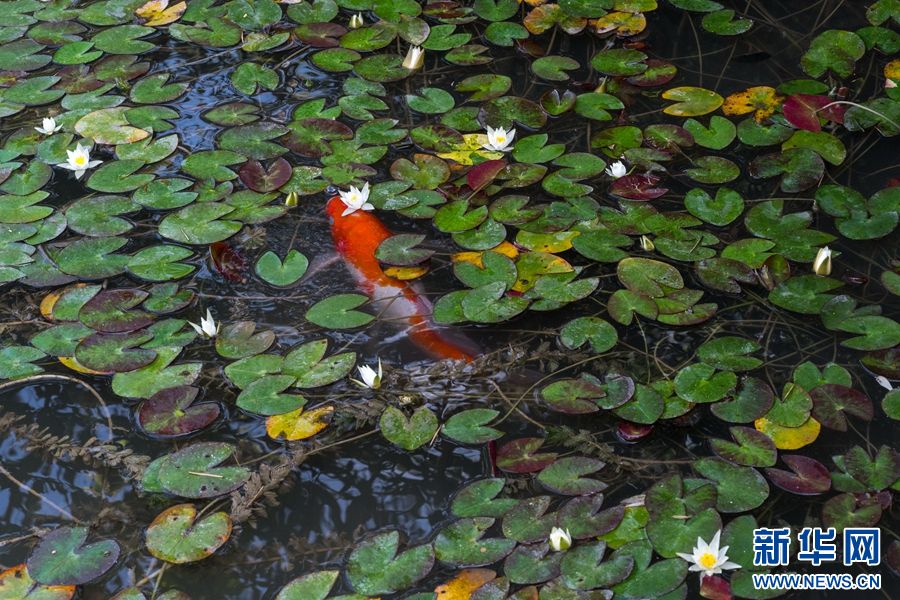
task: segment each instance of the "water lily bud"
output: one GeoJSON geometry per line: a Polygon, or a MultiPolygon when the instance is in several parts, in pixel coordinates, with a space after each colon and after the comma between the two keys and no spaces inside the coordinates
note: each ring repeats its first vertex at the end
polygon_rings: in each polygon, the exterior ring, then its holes
{"type": "Polygon", "coordinates": [[[402,66],[409,70],[416,70],[422,67],[424,63],[425,52],[420,46],[411,46],[406,56],[403,61],[402,66]]]}
{"type": "Polygon", "coordinates": [[[830,275],[832,268],[832,251],[826,246],[819,250],[813,262],[813,272],[819,276],[826,276],[830,275]]]}
{"type": "Polygon", "coordinates": [[[286,207],[291,208],[298,206],[298,195],[296,191],[292,191],[287,194],[285,198],[284,203],[286,207]]]}
{"type": "Polygon", "coordinates": [[[554,527],[551,531],[549,537],[549,541],[551,548],[555,551],[565,551],[569,549],[572,543],[572,539],[568,529],[564,530],[558,527],[554,527]]]}
{"type": "Polygon", "coordinates": [[[653,252],[655,249],[655,245],[652,240],[652,239],[645,235],[641,235],[640,240],[640,245],[642,249],[646,252],[653,252]]]}
{"type": "Polygon", "coordinates": [[[776,284],[773,277],[771,270],[767,265],[763,265],[761,268],[756,271],[756,275],[761,285],[770,291],[773,290],[776,284]]]}
{"type": "Polygon", "coordinates": [[[349,23],[349,29],[356,29],[361,27],[364,25],[364,21],[362,13],[357,13],[352,15],[349,23]]]}

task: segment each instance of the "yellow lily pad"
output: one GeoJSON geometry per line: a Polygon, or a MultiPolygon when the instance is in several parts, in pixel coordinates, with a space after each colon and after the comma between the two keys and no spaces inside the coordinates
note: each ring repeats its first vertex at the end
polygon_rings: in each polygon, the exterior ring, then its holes
{"type": "Polygon", "coordinates": [[[302,407],[284,414],[269,416],[266,421],[267,434],[274,440],[283,435],[286,440],[291,441],[306,439],[315,435],[328,426],[335,407],[327,405],[305,412],[302,407]]]}
{"type": "Polygon", "coordinates": [[[821,427],[820,423],[811,417],[799,427],[783,427],[763,417],[754,422],[755,428],[769,437],[778,449],[785,450],[795,450],[808,445],[815,441],[820,433],[821,427]]]}

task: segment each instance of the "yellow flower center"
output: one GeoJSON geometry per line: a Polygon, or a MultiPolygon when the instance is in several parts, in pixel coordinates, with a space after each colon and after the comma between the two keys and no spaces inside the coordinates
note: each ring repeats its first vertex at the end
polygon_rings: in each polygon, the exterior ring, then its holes
{"type": "Polygon", "coordinates": [[[506,137],[501,135],[497,136],[497,142],[499,143],[503,143],[506,141],[506,137]]]}
{"type": "Polygon", "coordinates": [[[85,165],[86,163],[86,158],[83,156],[76,156],[74,160],[75,164],[79,166],[85,165]]]}
{"type": "Polygon", "coordinates": [[[698,562],[703,568],[708,569],[712,569],[716,565],[717,559],[716,555],[708,552],[701,555],[698,562]]]}

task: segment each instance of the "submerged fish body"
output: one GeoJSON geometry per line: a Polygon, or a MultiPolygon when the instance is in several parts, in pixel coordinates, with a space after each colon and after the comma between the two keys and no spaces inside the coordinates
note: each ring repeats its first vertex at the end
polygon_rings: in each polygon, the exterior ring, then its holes
{"type": "Polygon", "coordinates": [[[417,283],[401,281],[390,277],[385,273],[375,255],[378,245],[393,235],[376,216],[369,212],[359,210],[347,215],[342,214],[346,207],[339,197],[334,197],[327,202],[326,211],[331,220],[331,231],[334,244],[360,289],[372,299],[382,319],[408,326],[408,337],[418,346],[435,358],[471,361],[477,354],[473,343],[463,340],[451,339],[450,335],[435,324],[432,319],[432,306],[417,283]]]}

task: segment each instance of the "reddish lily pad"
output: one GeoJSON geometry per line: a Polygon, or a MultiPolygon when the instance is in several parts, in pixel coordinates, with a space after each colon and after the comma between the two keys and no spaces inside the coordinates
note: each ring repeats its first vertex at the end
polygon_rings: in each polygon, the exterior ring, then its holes
{"type": "Polygon", "coordinates": [[[785,118],[794,126],[800,129],[810,131],[821,131],[820,117],[839,123],[843,123],[843,113],[846,109],[846,105],[835,105],[823,110],[825,106],[833,103],[832,99],[825,95],[795,94],[788,97],[783,104],[782,109],[785,118]]]}
{"type": "Polygon", "coordinates": [[[857,417],[866,421],[871,421],[874,416],[874,408],[872,402],[864,393],[844,385],[830,383],[821,385],[811,390],[809,394],[813,401],[812,416],[824,426],[837,431],[847,431],[847,414],[857,417]]]}
{"type": "Polygon", "coordinates": [[[187,435],[202,430],[216,420],[221,412],[219,404],[214,402],[193,403],[200,389],[190,386],[178,386],[159,391],[141,404],[138,413],[138,421],[143,430],[155,436],[178,436],[187,435]]]}
{"type": "Polygon", "coordinates": [[[544,438],[526,437],[510,441],[500,447],[497,452],[496,464],[501,470],[512,473],[529,473],[542,470],[554,462],[557,457],[557,453],[541,453],[537,452],[544,442],[544,438]]]}
{"type": "Polygon", "coordinates": [[[802,455],[784,455],[781,460],[790,468],[793,473],[781,469],[769,468],[765,469],[765,474],[774,485],[786,491],[800,495],[817,495],[828,491],[831,487],[831,478],[828,470],[821,462],[802,455]]]}
{"type": "Polygon", "coordinates": [[[153,338],[153,334],[144,330],[130,333],[110,334],[104,334],[96,333],[87,337],[78,344],[75,351],[75,358],[81,365],[94,371],[105,373],[134,371],[153,362],[157,355],[156,351],[136,347],[149,341],[153,338]]]}
{"type": "Polygon", "coordinates": [[[669,190],[664,187],[657,187],[661,177],[650,174],[634,174],[621,177],[614,182],[610,187],[610,193],[630,200],[643,201],[649,201],[660,197],[666,194],[669,190]]]}
{"type": "Polygon", "coordinates": [[[130,310],[144,301],[150,295],[145,291],[134,289],[123,289],[119,290],[108,290],[102,291],[85,303],[78,315],[82,323],[97,331],[105,333],[126,333],[148,326],[153,322],[153,318],[148,314],[138,310],[130,310]]]}
{"type": "Polygon", "coordinates": [[[289,181],[293,173],[290,163],[285,158],[278,158],[270,164],[268,168],[264,167],[260,161],[250,160],[243,165],[239,172],[240,180],[249,188],[257,192],[264,193],[275,191],[289,181]]]}
{"type": "Polygon", "coordinates": [[[490,184],[502,170],[506,167],[507,163],[505,160],[488,160],[470,169],[467,175],[467,183],[472,190],[479,190],[490,184]]]}

